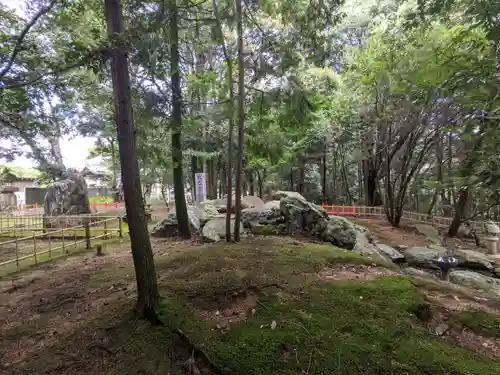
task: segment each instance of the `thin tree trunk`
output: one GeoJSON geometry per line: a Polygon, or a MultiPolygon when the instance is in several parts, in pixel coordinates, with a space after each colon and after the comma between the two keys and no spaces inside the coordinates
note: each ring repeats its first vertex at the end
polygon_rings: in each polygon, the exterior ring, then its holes
{"type": "Polygon", "coordinates": [[[305,176],[305,168],[304,163],[301,163],[302,166],[299,169],[299,176],[298,189],[297,189],[300,194],[304,194],[305,176]]]}
{"type": "Polygon", "coordinates": [[[443,159],[443,148],[442,135],[438,133],[436,144],[436,178],[438,185],[435,189],[428,211],[428,215],[431,216],[435,205],[436,205],[437,201],[440,196],[442,197],[443,187],[443,165],[442,167],[443,159]]]}
{"type": "MultiPolygon", "coordinates": [[[[259,192],[259,196],[262,200],[263,196],[263,177],[257,170],[256,174],[257,173],[258,186],[259,192]]],[[[264,172],[263,173],[264,175],[264,172]]]]}
{"type": "Polygon", "coordinates": [[[115,142],[112,138],[110,141],[111,152],[112,162],[112,188],[115,189],[117,188],[117,165],[115,145],[115,142]]]}
{"type": "Polygon", "coordinates": [[[178,10],[176,0],[170,0],[170,33],[171,53],[170,57],[171,61],[171,76],[172,98],[172,118],[171,122],[172,136],[172,147],[173,175],[175,199],[176,214],[178,225],[178,233],[183,238],[189,238],[191,236],[186,205],[184,184],[183,177],[183,162],[181,137],[182,127],[182,97],[179,60],[178,39],[178,10]]]}
{"type": "Polygon", "coordinates": [[[253,170],[250,170],[248,173],[249,177],[250,195],[254,196],[255,194],[254,178],[254,174],[253,170]]]}
{"type": "Polygon", "coordinates": [[[328,200],[327,191],[327,173],[326,156],[327,152],[326,151],[326,144],[322,160],[322,202],[326,204],[328,200]]]}
{"type": "Polygon", "coordinates": [[[234,232],[234,239],[236,243],[240,241],[241,200],[242,170],[244,139],[244,124],[245,120],[244,105],[245,94],[244,81],[244,62],[243,39],[242,5],[242,0],[236,0],[236,12],[237,34],[238,64],[239,81],[238,82],[238,150],[236,164],[235,207],[236,205],[234,232]]]}
{"type": "MultiPolygon", "coordinates": [[[[155,306],[159,298],[153,254],[148,232],[144,206],[142,198],[140,177],[136,149],[136,130],[133,118],[130,87],[130,80],[128,65],[127,47],[119,44],[112,52],[111,66],[113,89],[115,104],[117,129],[122,178],[129,231],[137,285],[138,295],[136,310],[139,316],[147,319],[155,324],[161,323],[157,317],[155,310],[155,306]]],[[[105,11],[109,38],[116,44],[125,39],[125,34],[121,3],[121,0],[105,0],[105,11]]]]}

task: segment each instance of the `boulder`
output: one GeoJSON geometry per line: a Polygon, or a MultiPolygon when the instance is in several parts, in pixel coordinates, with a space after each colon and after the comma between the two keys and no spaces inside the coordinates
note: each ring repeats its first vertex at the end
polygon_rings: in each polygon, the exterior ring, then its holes
{"type": "Polygon", "coordinates": [[[268,225],[275,225],[282,221],[282,216],[280,210],[280,201],[271,201],[266,203],[259,207],[245,208],[247,209],[242,210],[242,214],[241,219],[244,227],[250,229],[257,226],[268,225]]]}
{"type": "Polygon", "coordinates": [[[260,197],[253,195],[242,196],[242,203],[244,203],[248,208],[259,207],[263,206],[265,204],[263,200],[260,197]]]}
{"type": "MultiPolygon", "coordinates": [[[[203,239],[212,242],[216,242],[222,240],[220,239],[225,239],[226,235],[226,218],[216,218],[208,221],[203,228],[202,235],[203,235],[203,239]]],[[[242,223],[240,223],[240,234],[243,235],[245,234],[245,230],[242,223]]],[[[231,218],[231,233],[234,233],[234,226],[235,220],[231,218]]]]}
{"type": "MultiPolygon", "coordinates": [[[[175,209],[168,213],[166,218],[161,221],[154,226],[151,232],[151,236],[158,237],[163,237],[167,238],[174,237],[178,236],[178,223],[175,209]]],[[[187,205],[187,209],[189,222],[191,226],[192,231],[199,232],[201,228],[201,223],[200,219],[203,215],[202,211],[195,206],[187,205]]]]}
{"type": "Polygon", "coordinates": [[[324,229],[328,221],[328,213],[321,207],[313,203],[308,202],[298,192],[297,195],[292,194],[281,199],[280,202],[280,210],[282,214],[290,232],[297,230],[304,230],[314,235],[321,233],[324,229]]]}
{"type": "Polygon", "coordinates": [[[470,268],[473,269],[493,271],[495,267],[485,254],[481,253],[477,251],[457,249],[452,253],[457,260],[460,267],[470,268]]]}
{"type": "MultiPolygon", "coordinates": [[[[264,205],[264,202],[259,197],[255,196],[243,196],[241,199],[241,206],[242,210],[248,208],[254,207],[258,207],[264,205]]],[[[219,213],[225,213],[227,210],[227,197],[222,198],[211,201],[215,208],[219,213]]],[[[233,194],[231,204],[232,208],[232,212],[234,212],[235,202],[235,197],[233,194]]]]}
{"type": "Polygon", "coordinates": [[[400,263],[404,262],[405,259],[403,255],[390,246],[383,244],[375,244],[375,246],[379,251],[381,253],[395,263],[400,263]]]}
{"type": "Polygon", "coordinates": [[[272,195],[272,199],[275,200],[281,200],[282,198],[289,197],[294,198],[298,200],[305,201],[307,201],[300,193],[291,191],[277,191],[272,195]]]}
{"type": "Polygon", "coordinates": [[[425,235],[427,238],[432,239],[438,239],[440,238],[440,234],[438,230],[434,227],[430,225],[426,224],[414,224],[413,226],[419,234],[425,235]]]}
{"type": "Polygon", "coordinates": [[[493,293],[500,296],[500,280],[495,278],[489,277],[475,272],[469,271],[455,270],[450,273],[449,277],[451,282],[467,287],[478,290],[493,293]]]}
{"type": "Polygon", "coordinates": [[[408,264],[414,266],[418,266],[436,269],[438,267],[432,261],[440,256],[446,255],[446,251],[437,249],[433,249],[426,247],[413,247],[408,249],[404,253],[404,258],[408,264]]]}
{"type": "Polygon", "coordinates": [[[48,187],[44,201],[44,227],[54,227],[54,221],[48,217],[66,215],[85,215],[91,213],[88,195],[87,185],[84,178],[74,171],[68,170],[63,173],[61,178],[48,187]]]}
{"type": "Polygon", "coordinates": [[[474,238],[473,232],[471,227],[467,224],[466,223],[462,223],[459,227],[457,231],[457,237],[462,238],[474,238]]]}
{"type": "Polygon", "coordinates": [[[361,247],[365,247],[369,244],[369,240],[364,233],[358,232],[353,224],[348,220],[339,216],[332,216],[326,221],[326,225],[319,237],[324,241],[331,243],[342,248],[352,250],[358,242],[361,247]]]}

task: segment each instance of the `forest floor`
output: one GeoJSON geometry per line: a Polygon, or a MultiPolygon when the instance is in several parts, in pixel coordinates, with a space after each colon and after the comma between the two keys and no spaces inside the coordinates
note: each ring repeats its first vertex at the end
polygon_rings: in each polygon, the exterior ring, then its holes
{"type": "MultiPolygon", "coordinates": [[[[128,243],[110,245],[103,256],[79,254],[0,279],[0,373],[5,374],[267,374],[431,375],[453,375],[500,374],[500,301],[437,280],[409,278],[392,265],[375,263],[354,253],[340,250],[330,245],[314,244],[286,237],[254,237],[237,244],[206,244],[153,240],[155,260],[162,298],[158,311],[164,326],[155,327],[132,318],[135,299],[135,279],[128,243]]],[[[405,241],[418,241],[403,227],[397,238],[399,245],[404,231],[409,237],[405,241]]]]}

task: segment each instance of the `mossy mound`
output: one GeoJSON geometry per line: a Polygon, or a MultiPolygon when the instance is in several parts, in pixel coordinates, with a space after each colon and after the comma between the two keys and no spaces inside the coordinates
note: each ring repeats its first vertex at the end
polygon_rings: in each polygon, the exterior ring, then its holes
{"type": "Polygon", "coordinates": [[[362,273],[356,280],[323,280],[317,273],[324,267],[337,267],[342,263],[362,265],[368,262],[366,258],[326,245],[305,244],[287,240],[266,240],[239,244],[217,244],[172,255],[159,262],[159,267],[170,271],[162,277],[164,292],[173,296],[164,301],[161,310],[162,320],[186,333],[193,343],[202,348],[222,373],[239,374],[280,374],[419,375],[423,374],[446,375],[500,374],[498,363],[464,349],[453,347],[422,328],[418,328],[418,321],[411,312],[425,301],[414,285],[404,277],[387,277],[365,280],[362,273]],[[221,327],[211,318],[230,308],[233,298],[248,290],[257,295],[258,301],[253,308],[247,308],[244,318],[235,317],[232,322],[221,327]]]}

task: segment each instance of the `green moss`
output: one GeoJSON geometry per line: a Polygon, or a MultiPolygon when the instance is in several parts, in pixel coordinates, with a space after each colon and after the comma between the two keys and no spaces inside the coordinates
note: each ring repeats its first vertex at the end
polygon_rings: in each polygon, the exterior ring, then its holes
{"type": "Polygon", "coordinates": [[[301,244],[290,240],[278,241],[274,239],[234,245],[218,244],[173,253],[159,264],[160,273],[168,271],[162,282],[164,293],[171,293],[160,309],[163,320],[185,332],[195,343],[203,348],[218,367],[232,374],[305,374],[311,361],[309,374],[390,375],[447,375],[500,374],[500,369],[495,362],[463,349],[450,346],[424,330],[414,328],[412,311],[425,302],[418,290],[408,279],[401,277],[389,277],[368,281],[323,281],[311,274],[324,267],[342,263],[363,263],[367,260],[351,252],[345,252],[328,245],[301,244]],[[228,303],[229,296],[250,286],[261,287],[256,313],[248,316],[246,320],[232,325],[227,333],[210,329],[210,323],[202,321],[192,308],[205,309],[215,312],[222,303],[228,303]],[[269,326],[275,320],[278,326],[274,331],[269,326]]]}
{"type": "Polygon", "coordinates": [[[259,235],[274,235],[278,234],[278,230],[276,226],[274,225],[260,225],[253,228],[252,229],[252,233],[259,235]]]}
{"type": "Polygon", "coordinates": [[[456,315],[457,319],[465,326],[474,332],[481,335],[500,339],[500,316],[493,315],[483,311],[463,311],[456,315]]]}

